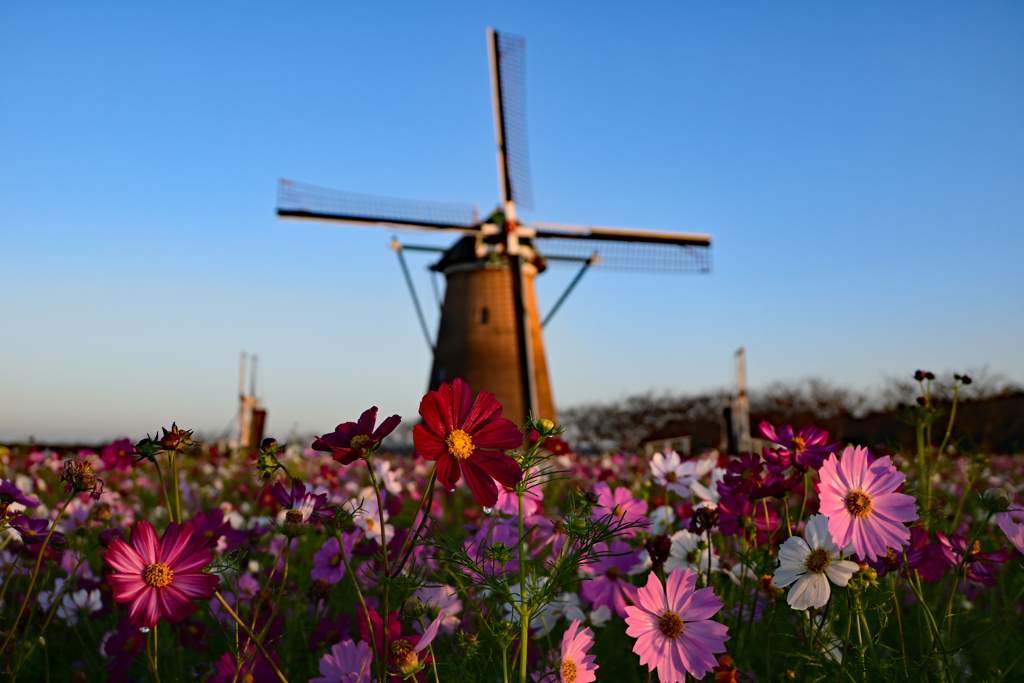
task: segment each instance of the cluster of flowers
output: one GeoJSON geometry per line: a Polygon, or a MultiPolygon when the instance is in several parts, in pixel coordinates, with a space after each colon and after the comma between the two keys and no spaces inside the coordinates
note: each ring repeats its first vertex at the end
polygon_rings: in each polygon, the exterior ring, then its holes
{"type": "Polygon", "coordinates": [[[912,675],[967,670],[963,614],[997,588],[991,604],[1010,607],[996,621],[1021,622],[1024,581],[1012,549],[1024,554],[1024,515],[1013,499],[1021,484],[1018,459],[954,460],[927,440],[916,462],[829,442],[827,431],[761,423],[762,452],[729,457],[711,451],[690,459],[670,451],[646,458],[620,453],[583,459],[573,454],[551,421],[531,418],[522,428],[503,418],[496,398],[456,380],[423,397],[413,459],[386,455],[380,445],[402,420],[393,415],[378,425],[376,408],[316,439],[308,449],[265,441],[254,458],[200,449],[191,432],[174,427],[132,445],[126,440],[62,463],[52,452],[0,453],[6,479],[0,480],[0,658],[10,679],[34,680],[51,665],[46,636],[65,630],[87,647],[69,663],[79,680],[184,677],[221,683],[489,680],[588,683],[605,673],[608,680],[639,680],[643,669],[665,683],[712,677],[719,682],[771,679],[774,631],[795,645],[774,655],[788,677],[841,679],[852,654],[858,681],[896,670],[912,675]],[[983,477],[999,485],[973,500],[970,493],[983,477]],[[922,629],[905,633],[901,618],[913,610],[922,629]],[[59,472],[65,495],[60,502],[48,484],[59,472]],[[907,472],[929,476],[908,487],[907,472]]]}

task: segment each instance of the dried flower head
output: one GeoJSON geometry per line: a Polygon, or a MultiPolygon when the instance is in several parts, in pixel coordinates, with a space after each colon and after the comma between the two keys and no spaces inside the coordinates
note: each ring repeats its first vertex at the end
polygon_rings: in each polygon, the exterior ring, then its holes
{"type": "Polygon", "coordinates": [[[61,479],[64,483],[64,489],[66,493],[89,493],[92,498],[98,500],[104,489],[104,482],[93,472],[90,462],[83,460],[69,460],[64,463],[61,479]]]}

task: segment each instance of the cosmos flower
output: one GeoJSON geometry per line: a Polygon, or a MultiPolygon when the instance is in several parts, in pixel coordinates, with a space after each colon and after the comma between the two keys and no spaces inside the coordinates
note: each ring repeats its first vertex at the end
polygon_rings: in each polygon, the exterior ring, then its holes
{"type": "MultiPolygon", "coordinates": [[[[387,656],[388,664],[394,667],[404,674],[412,673],[422,664],[430,663],[432,659],[429,654],[419,657],[437,635],[443,615],[439,615],[428,627],[423,635],[411,634],[403,636],[401,624],[398,619],[398,611],[393,611],[388,616],[388,651],[387,656]]],[[[383,650],[383,620],[375,609],[369,609],[370,625],[367,625],[366,612],[361,609],[356,609],[358,628],[362,641],[371,641],[376,645],[378,657],[383,650]],[[369,637],[372,629],[373,638],[369,637]]]]}
{"type": "MultiPolygon", "coordinates": [[[[338,583],[344,578],[346,571],[344,560],[342,556],[342,547],[335,536],[331,536],[314,556],[314,568],[311,573],[311,577],[314,581],[323,580],[330,584],[338,583]]],[[[344,551],[347,556],[351,556],[355,540],[353,534],[341,534],[345,545],[344,551]]]]}
{"type": "Polygon", "coordinates": [[[947,535],[941,532],[935,532],[942,550],[944,559],[949,566],[957,568],[961,562],[965,563],[967,571],[967,578],[974,582],[986,585],[995,585],[999,581],[992,571],[992,563],[1005,563],[1011,556],[1011,551],[1005,548],[993,553],[987,553],[982,551],[980,542],[976,540],[968,550],[968,540],[960,534],[947,535]]]}
{"type": "MultiPolygon", "coordinates": [[[[645,515],[648,508],[648,503],[642,499],[633,497],[628,487],[620,486],[613,491],[607,482],[601,481],[593,488],[598,497],[598,501],[593,507],[592,514],[595,519],[610,518],[612,523],[638,523],[646,526],[650,521],[645,515]]],[[[624,529],[622,535],[635,536],[637,532],[636,528],[624,529]]]]}
{"type": "Polygon", "coordinates": [[[413,429],[414,442],[417,453],[428,460],[437,462],[437,479],[443,485],[452,492],[463,473],[477,503],[486,508],[493,508],[498,499],[498,488],[495,482],[505,487],[513,487],[523,479],[522,470],[513,458],[504,452],[519,447],[524,439],[514,422],[500,417],[502,406],[492,394],[482,390],[473,403],[470,387],[460,379],[455,379],[451,384],[443,383],[437,391],[430,391],[423,397],[419,411],[424,421],[413,429]]]}
{"type": "MultiPolygon", "coordinates": [[[[255,683],[276,683],[280,680],[270,663],[251,644],[241,650],[241,663],[237,662],[233,652],[226,652],[215,664],[216,675],[207,683],[230,683],[234,682],[255,683]]],[[[276,661],[276,653],[273,649],[267,653],[276,661]]]]}
{"type": "Polygon", "coordinates": [[[626,617],[627,601],[636,603],[637,588],[626,581],[626,575],[638,564],[638,556],[627,542],[619,540],[613,540],[610,547],[604,543],[596,543],[593,549],[599,553],[611,553],[580,569],[595,576],[584,581],[581,588],[581,596],[595,607],[606,606],[621,617],[626,617]]]}
{"type": "Polygon", "coordinates": [[[61,604],[57,611],[57,615],[72,625],[77,624],[80,618],[88,618],[90,614],[99,611],[103,608],[100,589],[89,590],[81,589],[73,593],[69,592],[65,593],[61,604]]]}
{"type": "Polygon", "coordinates": [[[29,508],[36,508],[40,505],[40,501],[36,498],[25,494],[11,481],[0,479],[0,517],[3,517],[11,504],[17,504],[29,508]]]}
{"type": "Polygon", "coordinates": [[[310,679],[308,683],[370,683],[372,676],[372,653],[368,643],[361,641],[357,644],[350,640],[345,640],[333,645],[330,652],[322,657],[319,662],[320,677],[310,679]]]}
{"type": "Polygon", "coordinates": [[[581,621],[578,619],[573,621],[564,633],[561,643],[559,669],[559,683],[593,683],[596,679],[595,670],[599,668],[594,662],[597,657],[588,653],[594,642],[593,633],[589,628],[579,629],[581,621]]]}
{"type": "Polygon", "coordinates": [[[828,517],[830,534],[841,548],[852,542],[854,550],[860,558],[869,559],[885,556],[888,548],[903,548],[910,539],[910,529],[903,524],[918,519],[914,497],[897,492],[905,480],[905,475],[897,470],[887,455],[870,463],[867,449],[847,447],[839,460],[833,454],[822,464],[819,472],[821,477],[819,492],[821,513],[828,517]]]}
{"type": "Polygon", "coordinates": [[[714,465],[705,459],[696,461],[692,460],[683,461],[676,451],[667,450],[665,454],[657,452],[652,456],[650,464],[651,473],[656,483],[681,496],[688,496],[690,492],[690,487],[693,482],[708,472],[714,465]]]}
{"type": "MultiPolygon", "coordinates": [[[[461,622],[460,614],[463,608],[462,602],[454,588],[446,585],[434,587],[425,587],[417,589],[413,595],[421,600],[426,608],[432,610],[437,610],[441,618],[440,631],[449,634],[454,633],[461,622]]],[[[415,628],[419,624],[413,624],[415,628]]]]}
{"type": "Polygon", "coordinates": [[[786,423],[777,429],[765,420],[758,426],[763,438],[782,447],[773,451],[777,459],[768,461],[769,469],[775,471],[784,470],[793,465],[803,469],[809,467],[820,467],[825,458],[838,449],[839,443],[827,444],[828,432],[810,424],[805,424],[798,433],[794,433],[793,428],[786,423]]]}
{"type": "Polygon", "coordinates": [[[317,631],[310,640],[310,651],[329,649],[344,640],[349,640],[350,619],[343,611],[334,619],[327,617],[321,618],[317,626],[317,631]]]}
{"type": "Polygon", "coordinates": [[[118,625],[117,631],[112,633],[105,637],[101,644],[101,654],[111,659],[106,668],[111,683],[117,683],[122,680],[127,669],[142,651],[146,641],[145,636],[137,627],[132,625],[129,619],[123,617],[118,625]]]}
{"type": "Polygon", "coordinates": [[[722,481],[723,486],[733,495],[748,495],[753,491],[760,487],[764,466],[759,455],[748,453],[744,453],[739,456],[730,460],[722,481]]]}
{"type": "Polygon", "coordinates": [[[213,555],[202,537],[195,534],[193,527],[172,522],[159,541],[150,523],[144,520],[138,523],[132,532],[130,545],[121,539],[115,539],[103,556],[115,572],[108,575],[107,580],[113,590],[113,600],[120,603],[131,602],[128,617],[134,626],[152,628],[162,616],[172,623],[177,623],[199,608],[195,600],[208,600],[219,587],[220,577],[200,571],[213,560],[213,555]]]}
{"type": "Polygon", "coordinates": [[[318,496],[306,492],[306,486],[301,479],[292,479],[292,487],[287,489],[281,481],[274,484],[272,489],[273,499],[283,508],[288,511],[285,515],[285,519],[294,523],[305,522],[316,515],[323,515],[327,513],[327,494],[322,494],[318,496]]]}
{"type": "Polygon", "coordinates": [[[100,457],[106,469],[124,472],[131,470],[134,460],[133,455],[135,451],[134,444],[128,439],[121,439],[109,444],[102,449],[100,457]]]}
{"type": "Polygon", "coordinates": [[[666,573],[670,573],[677,569],[690,569],[700,573],[708,571],[709,561],[709,551],[711,571],[717,571],[719,567],[719,561],[713,546],[709,549],[703,537],[685,530],[679,530],[671,536],[672,542],[669,558],[664,562],[664,569],[666,573]]]}
{"type": "Polygon", "coordinates": [[[729,640],[727,627],[710,619],[722,609],[722,604],[711,588],[695,590],[697,574],[693,571],[676,569],[667,577],[667,591],[654,571],[649,574],[646,586],[639,589],[636,604],[626,608],[627,635],[637,639],[632,651],[639,655],[641,665],[647,665],[650,672],[657,670],[658,680],[664,683],[684,683],[687,672],[699,680],[718,664],[713,654],[725,651],[725,641],[729,640]]]}
{"type": "Polygon", "coordinates": [[[829,531],[829,520],[823,515],[813,515],[807,523],[805,530],[806,539],[795,536],[788,538],[779,549],[779,566],[774,573],[773,582],[780,588],[794,584],[787,597],[787,601],[795,610],[823,607],[831,594],[830,581],[838,586],[846,586],[853,574],[859,571],[859,564],[841,559],[841,551],[829,531]]]}
{"type": "Polygon", "coordinates": [[[756,534],[756,544],[763,545],[769,541],[768,534],[778,529],[778,513],[774,507],[759,503],[755,503],[744,496],[732,495],[723,495],[720,500],[717,510],[720,514],[719,519],[719,529],[724,536],[731,536],[743,534],[748,541],[752,541],[756,534]]]}
{"type": "Polygon", "coordinates": [[[367,452],[376,449],[384,438],[393,432],[401,421],[401,416],[393,415],[385,420],[375,431],[374,427],[378,410],[375,406],[363,412],[358,421],[338,424],[334,432],[318,437],[312,445],[313,450],[332,453],[335,460],[344,465],[350,464],[367,452]]]}
{"type": "Polygon", "coordinates": [[[996,515],[997,523],[1007,537],[1010,542],[1020,553],[1024,553],[1024,511],[1018,508],[1012,508],[996,515]]]}

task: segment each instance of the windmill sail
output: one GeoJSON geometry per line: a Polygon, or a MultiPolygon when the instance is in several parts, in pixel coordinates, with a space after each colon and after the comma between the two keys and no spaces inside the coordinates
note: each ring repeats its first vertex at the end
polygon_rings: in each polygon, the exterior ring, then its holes
{"type": "Polygon", "coordinates": [[[595,264],[597,268],[625,271],[652,271],[674,273],[708,273],[711,269],[710,236],[704,234],[544,223],[533,223],[533,239],[539,253],[552,264],[577,262],[588,258],[596,252],[599,257],[595,264]]]}
{"type": "Polygon", "coordinates": [[[533,209],[526,127],[525,80],[525,38],[489,30],[490,51],[492,66],[496,136],[498,146],[500,182],[504,201],[511,201],[522,208],[533,209]]]}
{"type": "Polygon", "coordinates": [[[464,204],[398,199],[329,189],[283,179],[279,182],[277,215],[283,217],[321,219],[366,224],[379,224],[415,228],[453,230],[468,233],[477,233],[480,227],[475,206],[464,204]]]}

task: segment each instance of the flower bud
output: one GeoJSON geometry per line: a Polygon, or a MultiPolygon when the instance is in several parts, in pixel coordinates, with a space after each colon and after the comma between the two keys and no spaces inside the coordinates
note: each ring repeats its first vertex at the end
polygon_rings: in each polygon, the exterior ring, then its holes
{"type": "Polygon", "coordinates": [[[548,419],[541,419],[536,422],[537,427],[540,429],[543,434],[547,434],[552,432],[555,428],[554,422],[548,419]]]}
{"type": "Polygon", "coordinates": [[[971,384],[973,380],[972,379],[969,375],[964,375],[961,377],[961,381],[963,385],[967,385],[971,384]]]}
{"type": "Polygon", "coordinates": [[[330,585],[325,579],[318,579],[313,581],[308,590],[307,595],[310,601],[315,604],[316,603],[327,598],[330,593],[330,585]]]}
{"type": "Polygon", "coordinates": [[[926,371],[924,375],[925,379],[930,381],[935,379],[935,375],[931,372],[926,371]]]}
{"type": "Polygon", "coordinates": [[[284,533],[289,536],[296,536],[302,533],[305,528],[302,512],[298,510],[288,510],[285,515],[285,520],[283,526],[284,533]]]}
{"type": "Polygon", "coordinates": [[[403,601],[401,608],[401,616],[406,619],[417,620],[424,612],[424,606],[422,601],[419,597],[413,596],[403,601]]]}
{"type": "Polygon", "coordinates": [[[597,493],[589,490],[584,493],[584,497],[587,503],[592,505],[596,505],[599,501],[599,497],[597,493]]]}
{"type": "Polygon", "coordinates": [[[650,554],[652,564],[656,567],[660,567],[664,565],[671,553],[672,539],[668,534],[663,534],[649,539],[645,541],[644,546],[650,554]]]}
{"type": "Polygon", "coordinates": [[[877,572],[874,568],[868,567],[869,568],[863,571],[863,575],[865,579],[869,581],[873,581],[877,580],[878,576],[877,572]]]}
{"type": "Polygon", "coordinates": [[[987,489],[983,495],[983,503],[987,509],[993,512],[1002,512],[1006,510],[1011,506],[1013,498],[1011,493],[1007,490],[1000,487],[987,489]]]}
{"type": "Polygon", "coordinates": [[[512,559],[512,549],[508,548],[505,544],[499,541],[490,546],[487,551],[487,558],[503,566],[512,559]]]}
{"type": "Polygon", "coordinates": [[[924,371],[920,370],[916,370],[914,374],[914,379],[919,382],[924,380],[925,379],[925,375],[924,371]]]}
{"type": "Polygon", "coordinates": [[[88,461],[80,460],[67,460],[62,471],[61,479],[65,484],[64,489],[66,493],[80,493],[85,492],[90,494],[92,498],[98,499],[103,491],[104,484],[102,480],[97,477],[88,461]]]}

